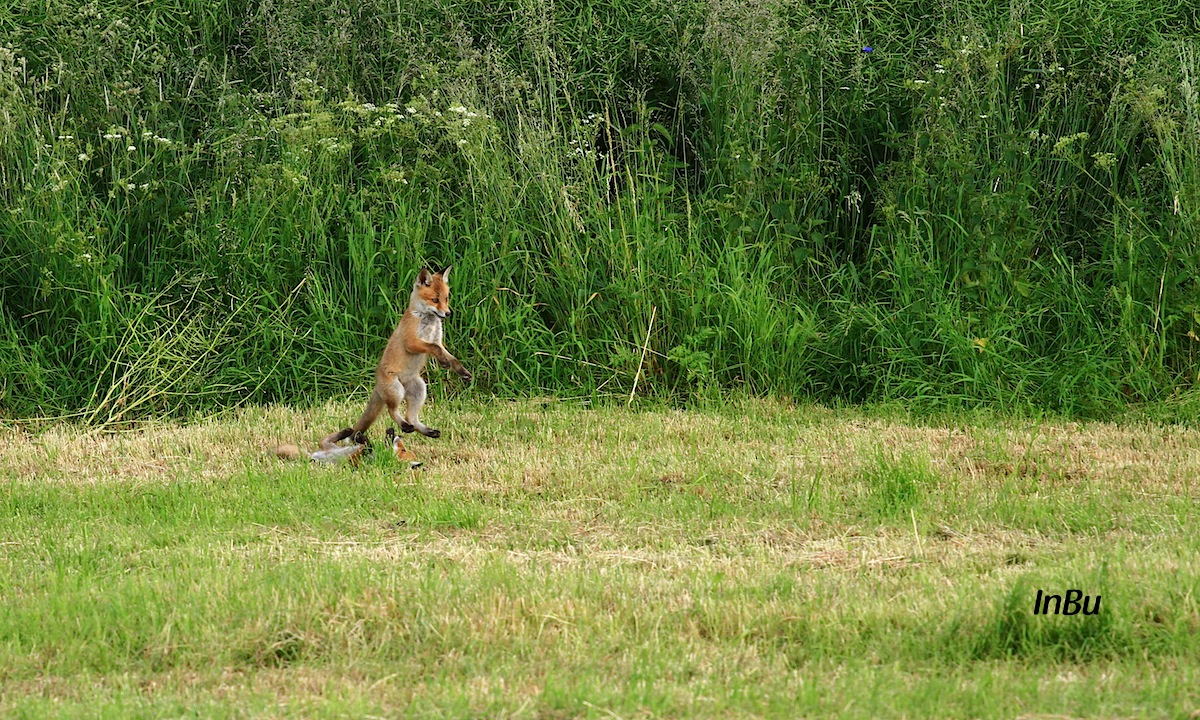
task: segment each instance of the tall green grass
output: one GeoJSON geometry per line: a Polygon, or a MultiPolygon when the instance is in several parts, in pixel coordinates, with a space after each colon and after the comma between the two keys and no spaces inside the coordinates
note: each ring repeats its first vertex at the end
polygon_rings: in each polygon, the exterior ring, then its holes
{"type": "Polygon", "coordinates": [[[281,0],[273,3],[99,0],[90,3],[20,0],[0,13],[0,414],[80,414],[98,422],[195,411],[247,401],[296,400],[346,393],[364,383],[419,266],[454,264],[455,313],[447,340],[488,393],[629,394],[640,367],[643,390],[686,398],[732,388],[844,401],[900,399],[931,406],[987,406],[1103,416],[1130,403],[1154,403],[1195,415],[1200,347],[1200,18],[1187,4],[1166,1],[896,2],[543,2],[281,0]]]}

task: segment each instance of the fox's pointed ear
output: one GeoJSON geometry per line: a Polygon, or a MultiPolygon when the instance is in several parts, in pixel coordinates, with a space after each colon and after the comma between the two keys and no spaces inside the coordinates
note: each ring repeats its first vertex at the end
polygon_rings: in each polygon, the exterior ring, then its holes
{"type": "Polygon", "coordinates": [[[448,279],[450,271],[452,266],[448,266],[441,272],[441,276],[444,282],[448,283],[448,279]]]}
{"type": "Polygon", "coordinates": [[[426,268],[422,268],[419,272],[416,283],[423,286],[428,286],[431,281],[431,272],[426,268]]]}

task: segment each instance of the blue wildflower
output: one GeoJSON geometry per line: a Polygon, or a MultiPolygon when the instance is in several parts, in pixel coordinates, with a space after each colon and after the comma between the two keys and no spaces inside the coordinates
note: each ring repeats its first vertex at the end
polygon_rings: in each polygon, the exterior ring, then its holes
{"type": "Polygon", "coordinates": [[[872,53],[873,51],[873,47],[869,46],[865,46],[862,48],[862,52],[867,53],[872,53]]]}

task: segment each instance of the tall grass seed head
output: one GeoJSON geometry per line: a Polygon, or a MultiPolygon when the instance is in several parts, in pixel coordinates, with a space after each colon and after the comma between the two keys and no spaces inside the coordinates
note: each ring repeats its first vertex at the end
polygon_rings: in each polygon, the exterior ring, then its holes
{"type": "Polygon", "coordinates": [[[1108,171],[1112,169],[1116,163],[1116,157],[1114,153],[1106,152],[1099,152],[1092,155],[1095,162],[1096,166],[1103,170],[1108,171]]]}

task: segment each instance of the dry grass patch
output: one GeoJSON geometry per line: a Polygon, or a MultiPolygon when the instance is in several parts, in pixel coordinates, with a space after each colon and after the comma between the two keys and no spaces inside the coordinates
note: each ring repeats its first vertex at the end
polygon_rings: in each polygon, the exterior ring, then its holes
{"type": "MultiPolygon", "coordinates": [[[[612,468],[637,473],[648,482],[685,486],[698,477],[717,477],[748,492],[757,483],[768,487],[822,470],[834,479],[854,476],[878,449],[928,458],[935,470],[968,478],[1037,476],[1071,482],[1139,481],[1142,487],[1178,491],[1200,474],[1200,432],[1185,427],[1121,426],[1106,423],[1042,422],[1024,427],[926,427],[813,408],[797,408],[771,401],[743,401],[742,412],[715,414],[702,411],[644,410],[629,413],[613,408],[582,411],[547,401],[453,404],[434,410],[452,435],[437,442],[410,436],[410,443],[443,481],[463,490],[505,492],[516,478],[525,489],[567,484],[612,468]]],[[[357,403],[337,402],[302,411],[279,406],[246,408],[226,416],[180,425],[154,423],[116,432],[89,431],[70,425],[52,426],[35,435],[14,428],[0,429],[0,470],[21,477],[81,483],[154,480],[180,476],[220,479],[254,467],[275,467],[271,452],[280,443],[294,442],[311,449],[318,437],[357,413],[357,403]]]]}

